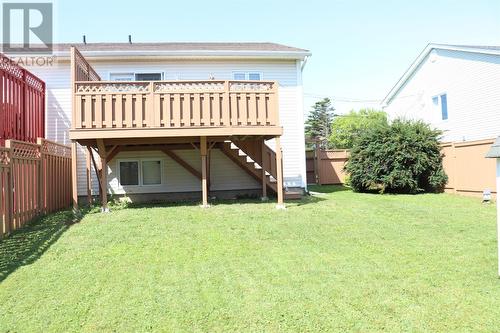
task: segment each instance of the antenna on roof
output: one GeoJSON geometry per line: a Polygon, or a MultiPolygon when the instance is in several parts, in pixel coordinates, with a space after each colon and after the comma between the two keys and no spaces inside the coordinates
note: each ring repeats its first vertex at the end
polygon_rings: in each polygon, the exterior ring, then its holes
{"type": "Polygon", "coordinates": [[[86,39],[86,35],[83,35],[83,44],[87,45],[85,44],[87,44],[86,39]]]}
{"type": "Polygon", "coordinates": [[[132,44],[132,36],[130,35],[128,35],[128,40],[129,44],[132,44]]]}

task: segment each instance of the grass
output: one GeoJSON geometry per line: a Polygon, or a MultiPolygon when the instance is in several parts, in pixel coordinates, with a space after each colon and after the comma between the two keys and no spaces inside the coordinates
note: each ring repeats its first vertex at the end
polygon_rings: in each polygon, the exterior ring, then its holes
{"type": "Polygon", "coordinates": [[[121,332],[166,331],[267,331],[326,331],[495,332],[500,326],[500,281],[497,277],[495,211],[494,205],[482,205],[479,200],[443,194],[395,195],[356,194],[338,187],[314,188],[321,192],[298,203],[290,203],[286,211],[274,210],[273,204],[248,201],[236,203],[221,202],[206,210],[194,206],[148,206],[113,210],[110,214],[88,213],[80,223],[68,226],[66,213],[41,220],[0,243],[0,279],[0,331],[30,332],[35,331],[117,331],[121,332]]]}

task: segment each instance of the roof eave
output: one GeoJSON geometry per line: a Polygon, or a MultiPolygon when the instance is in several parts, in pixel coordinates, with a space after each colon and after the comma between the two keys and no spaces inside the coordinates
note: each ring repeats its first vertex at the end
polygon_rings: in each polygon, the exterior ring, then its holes
{"type": "MultiPolygon", "coordinates": [[[[150,50],[130,50],[122,51],[80,51],[84,56],[90,59],[94,58],[99,59],[135,58],[205,58],[252,58],[275,59],[291,59],[302,60],[306,57],[312,54],[308,51],[239,51],[199,50],[172,51],[150,50]]],[[[69,58],[69,51],[55,51],[54,54],[59,58],[69,58]]]]}

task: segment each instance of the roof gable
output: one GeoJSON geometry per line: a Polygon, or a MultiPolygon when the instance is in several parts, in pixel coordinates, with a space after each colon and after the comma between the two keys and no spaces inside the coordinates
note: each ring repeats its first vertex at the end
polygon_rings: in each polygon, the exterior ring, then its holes
{"type": "Polygon", "coordinates": [[[397,82],[391,89],[384,99],[383,98],[382,106],[387,106],[391,102],[393,98],[405,84],[412,76],[430,53],[432,50],[436,49],[456,51],[464,52],[479,53],[487,54],[500,55],[500,46],[484,46],[462,45],[436,44],[431,43],[427,45],[397,82]]]}

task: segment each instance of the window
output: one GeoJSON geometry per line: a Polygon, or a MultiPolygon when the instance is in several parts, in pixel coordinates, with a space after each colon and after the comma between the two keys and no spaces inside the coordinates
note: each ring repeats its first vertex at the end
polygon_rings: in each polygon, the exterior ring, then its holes
{"type": "Polygon", "coordinates": [[[233,75],[233,79],[236,80],[245,80],[246,76],[246,74],[244,73],[234,73],[233,75]]]}
{"type": "Polygon", "coordinates": [[[133,160],[135,161],[126,160],[118,161],[119,175],[119,182],[120,186],[138,186],[161,185],[162,181],[162,163],[159,159],[155,160],[149,159],[143,160],[133,160]]]}
{"type": "Polygon", "coordinates": [[[113,81],[133,81],[134,75],[133,73],[111,73],[110,76],[110,80],[113,81]]]}
{"type": "Polygon", "coordinates": [[[142,180],[143,180],[142,184],[145,185],[157,185],[161,184],[161,162],[158,160],[154,160],[150,161],[142,161],[142,180]]]}
{"type": "Polygon", "coordinates": [[[249,73],[248,76],[249,76],[249,80],[260,80],[260,73],[249,73]]]}
{"type": "Polygon", "coordinates": [[[120,185],[139,185],[139,165],[138,161],[120,161],[119,164],[119,175],[120,185]]]}
{"type": "Polygon", "coordinates": [[[440,108],[441,114],[441,119],[443,120],[447,120],[448,118],[448,113],[447,98],[447,94],[443,94],[436,96],[432,97],[432,101],[433,105],[436,109],[440,108]]]}
{"type": "Polygon", "coordinates": [[[162,80],[162,73],[136,73],[135,76],[135,80],[138,81],[157,81],[162,80]]]}
{"type": "Polygon", "coordinates": [[[110,73],[109,77],[111,81],[155,81],[162,80],[163,78],[163,73],[161,72],[152,72],[150,73],[110,73]]]}
{"type": "Polygon", "coordinates": [[[261,80],[262,75],[258,72],[234,72],[233,75],[233,79],[236,80],[261,80]]]}

